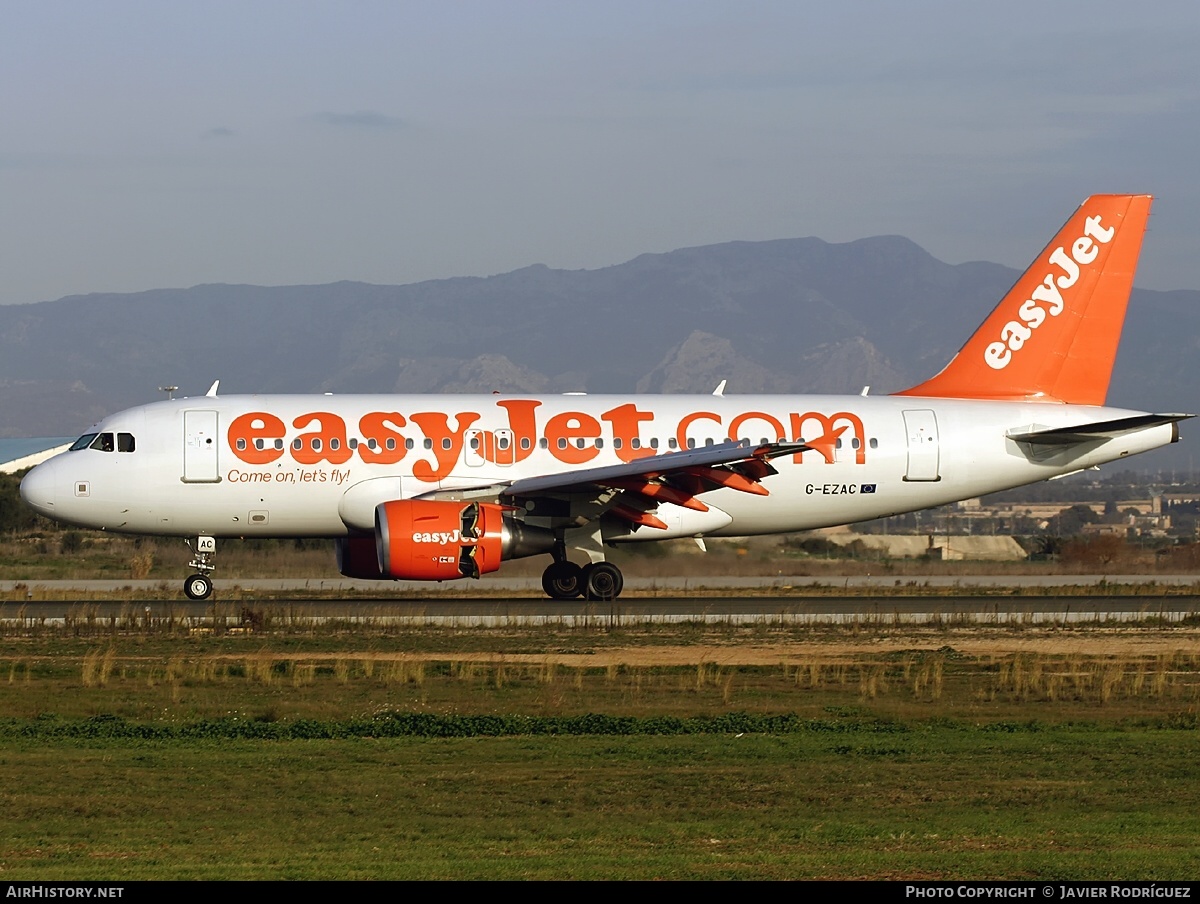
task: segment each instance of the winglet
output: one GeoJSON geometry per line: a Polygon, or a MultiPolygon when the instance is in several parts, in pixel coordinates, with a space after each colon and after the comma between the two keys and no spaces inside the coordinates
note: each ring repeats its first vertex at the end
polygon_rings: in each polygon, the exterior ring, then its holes
{"type": "Polygon", "coordinates": [[[895,395],[946,398],[1022,400],[1046,400],[1102,406],[1106,396],[1152,198],[1148,195],[1095,195],[1085,201],[948,365],[936,377],[895,395]]]}

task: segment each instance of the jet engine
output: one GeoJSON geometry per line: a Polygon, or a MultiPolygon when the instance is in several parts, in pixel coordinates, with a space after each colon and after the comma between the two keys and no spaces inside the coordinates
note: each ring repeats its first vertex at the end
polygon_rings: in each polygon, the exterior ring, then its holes
{"type": "Polygon", "coordinates": [[[549,552],[554,546],[554,535],[548,530],[530,527],[512,517],[509,509],[498,504],[416,500],[396,500],[380,504],[375,511],[378,576],[398,580],[446,580],[468,577],[476,578],[498,569],[502,560],[549,552]]]}

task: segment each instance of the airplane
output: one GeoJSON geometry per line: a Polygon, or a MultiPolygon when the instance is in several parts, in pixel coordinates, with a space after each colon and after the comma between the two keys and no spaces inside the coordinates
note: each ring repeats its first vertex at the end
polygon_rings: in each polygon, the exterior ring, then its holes
{"type": "Polygon", "coordinates": [[[924,509],[1092,468],[1177,441],[1184,414],[1161,414],[1105,407],[1104,403],[1152,199],[1149,195],[1097,195],[1086,199],[941,373],[909,389],[885,396],[724,395],[724,382],[713,395],[218,395],[216,383],[205,397],[159,401],[106,417],[61,454],[31,469],[20,486],[21,497],[39,513],[65,523],[113,532],[184,537],[194,553],[184,593],[194,600],[209,598],[218,538],[332,538],[341,574],[354,578],[439,581],[479,577],[518,557],[550,555],[541,586],[552,599],[615,600],[623,589],[623,574],[605,555],[618,544],[678,538],[728,537],[804,531],[924,509]]]}

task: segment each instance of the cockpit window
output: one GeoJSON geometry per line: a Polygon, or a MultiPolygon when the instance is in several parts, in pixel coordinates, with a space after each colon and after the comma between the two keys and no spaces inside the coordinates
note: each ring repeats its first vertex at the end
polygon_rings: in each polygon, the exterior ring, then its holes
{"type": "Polygon", "coordinates": [[[134,434],[105,432],[84,434],[71,445],[70,451],[77,451],[87,449],[92,449],[104,452],[110,452],[133,453],[137,447],[134,434]]]}

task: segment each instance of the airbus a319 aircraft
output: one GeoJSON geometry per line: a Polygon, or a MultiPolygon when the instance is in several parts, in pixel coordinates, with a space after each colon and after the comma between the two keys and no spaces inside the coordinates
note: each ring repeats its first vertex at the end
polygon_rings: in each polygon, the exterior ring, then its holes
{"type": "Polygon", "coordinates": [[[541,583],[549,597],[606,600],[620,595],[624,579],[605,551],[622,543],[804,531],[917,510],[1072,473],[1177,441],[1182,414],[1157,414],[1103,407],[1152,198],[1144,195],[1099,195],[1086,200],[948,365],[932,379],[891,396],[669,395],[216,395],[157,402],[106,417],[62,454],[36,467],[22,480],[21,495],[36,511],[62,522],[115,532],[186,537],[195,555],[183,590],[193,600],[210,596],[217,538],[332,537],[342,575],[357,578],[436,581],[480,577],[516,557],[550,555],[541,583]]]}

